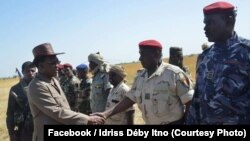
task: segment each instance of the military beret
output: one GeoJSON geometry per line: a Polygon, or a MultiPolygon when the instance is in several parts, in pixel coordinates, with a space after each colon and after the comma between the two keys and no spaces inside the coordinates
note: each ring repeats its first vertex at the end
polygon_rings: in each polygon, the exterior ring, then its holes
{"type": "Polygon", "coordinates": [[[64,67],[64,65],[60,64],[58,64],[56,65],[58,69],[63,69],[64,67]]]}
{"type": "Polygon", "coordinates": [[[88,66],[85,64],[81,64],[77,66],[76,69],[79,70],[84,70],[88,69],[88,66]]]}
{"type": "Polygon", "coordinates": [[[235,10],[235,6],[234,6],[231,4],[227,2],[216,2],[214,3],[213,3],[203,8],[203,13],[206,14],[218,14],[228,12],[233,12],[235,10]]]}
{"type": "Polygon", "coordinates": [[[161,43],[155,40],[146,40],[139,43],[139,45],[140,48],[143,47],[159,48],[162,49],[162,47],[161,43]]]}
{"type": "Polygon", "coordinates": [[[182,48],[178,47],[170,47],[170,55],[179,54],[177,55],[182,55],[183,53],[182,52],[182,48]]]}
{"type": "Polygon", "coordinates": [[[63,66],[65,67],[63,68],[70,67],[72,69],[73,68],[71,64],[67,63],[66,62],[63,66]]]}

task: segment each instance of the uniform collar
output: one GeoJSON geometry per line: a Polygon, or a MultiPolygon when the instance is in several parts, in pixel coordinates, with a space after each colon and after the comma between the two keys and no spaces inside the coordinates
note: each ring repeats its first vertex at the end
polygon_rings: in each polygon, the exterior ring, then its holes
{"type": "Polygon", "coordinates": [[[238,40],[238,36],[236,32],[235,33],[234,31],[233,36],[226,40],[221,42],[215,42],[214,45],[216,48],[225,49],[229,49],[235,42],[236,41],[238,40]]]}
{"type": "Polygon", "coordinates": [[[160,65],[152,75],[148,78],[148,74],[146,68],[144,71],[141,75],[143,77],[147,76],[145,77],[149,79],[155,76],[160,76],[164,70],[164,66],[167,64],[163,62],[163,59],[162,62],[160,65]]]}

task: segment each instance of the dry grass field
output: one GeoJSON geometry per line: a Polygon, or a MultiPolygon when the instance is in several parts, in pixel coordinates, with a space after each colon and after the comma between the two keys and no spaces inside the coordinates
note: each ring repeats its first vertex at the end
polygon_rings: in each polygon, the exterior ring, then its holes
{"type": "MultiPolygon", "coordinates": [[[[0,141],[7,141],[9,140],[7,131],[5,119],[6,119],[6,111],[7,107],[8,95],[10,87],[17,83],[18,82],[18,78],[13,78],[15,79],[4,79],[6,80],[0,79],[0,141]]],[[[122,65],[125,69],[128,75],[127,78],[127,82],[131,87],[134,78],[136,74],[137,70],[141,68],[141,64],[138,62],[134,62],[136,63],[130,63],[122,64],[122,65]]],[[[195,75],[195,67],[196,63],[197,55],[190,55],[184,57],[184,65],[188,66],[192,76],[192,77],[194,81],[195,75]]],[[[142,119],[141,118],[141,114],[137,107],[136,106],[135,123],[138,124],[142,124],[144,123],[142,119]]],[[[166,62],[168,62],[167,58],[163,60],[166,62]]]]}
{"type": "Polygon", "coordinates": [[[6,112],[8,100],[8,94],[11,86],[15,85],[18,81],[18,79],[16,78],[14,79],[7,79],[5,80],[1,79],[0,82],[0,141],[7,141],[9,140],[7,131],[6,122],[6,112]]]}

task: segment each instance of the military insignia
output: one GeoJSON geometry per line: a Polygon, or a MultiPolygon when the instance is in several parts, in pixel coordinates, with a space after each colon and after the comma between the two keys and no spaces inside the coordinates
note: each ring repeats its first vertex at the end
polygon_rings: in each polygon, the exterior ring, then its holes
{"type": "Polygon", "coordinates": [[[247,64],[239,62],[240,61],[232,60],[228,60],[224,62],[227,64],[238,65],[247,65],[247,64]]]}
{"type": "Polygon", "coordinates": [[[214,72],[212,71],[208,71],[206,75],[206,78],[211,80],[213,77],[214,72]]]}
{"type": "Polygon", "coordinates": [[[150,94],[148,93],[145,94],[145,99],[148,99],[146,100],[150,99],[150,94]]]}
{"type": "Polygon", "coordinates": [[[97,89],[101,88],[101,85],[96,85],[95,88],[99,88],[97,89]]]}
{"type": "Polygon", "coordinates": [[[189,86],[189,81],[187,77],[183,75],[185,74],[181,73],[180,74],[180,82],[186,86],[189,86]]]}

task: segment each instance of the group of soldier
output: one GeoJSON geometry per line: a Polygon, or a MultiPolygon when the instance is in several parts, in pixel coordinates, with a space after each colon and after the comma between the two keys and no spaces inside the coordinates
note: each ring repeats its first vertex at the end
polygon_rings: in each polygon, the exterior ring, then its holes
{"type": "Polygon", "coordinates": [[[198,56],[196,69],[196,80],[194,85],[189,72],[188,68],[183,65],[183,59],[182,48],[174,47],[170,47],[170,54],[169,63],[165,63],[162,59],[162,46],[160,42],[156,40],[144,40],[139,43],[139,52],[140,56],[139,60],[143,68],[137,72],[131,88],[125,83],[126,77],[126,73],[122,66],[116,65],[111,65],[106,62],[100,53],[91,53],[88,57],[89,65],[83,64],[77,65],[75,74],[71,63],[61,64],[56,56],[64,53],[55,53],[50,43],[44,43],[33,48],[33,52],[34,58],[33,62],[25,62],[22,66],[23,77],[19,83],[11,88],[7,113],[7,125],[11,141],[22,140],[31,140],[31,136],[27,134],[26,129],[33,130],[33,140],[38,141],[42,141],[44,125],[53,124],[68,124],[83,125],[90,124],[94,125],[107,124],[134,124],[134,108],[133,106],[136,102],[146,124],[185,124],[189,125],[198,124],[250,124],[250,103],[249,99],[250,69],[250,41],[237,36],[234,30],[236,13],[235,6],[226,2],[216,2],[203,8],[205,28],[204,29],[209,42],[215,42],[212,46],[202,45],[203,52],[198,56]],[[92,78],[89,77],[88,72],[91,72],[92,78]],[[23,135],[30,138],[22,139],[23,135]],[[26,122],[31,121],[27,125],[26,122]]]}

